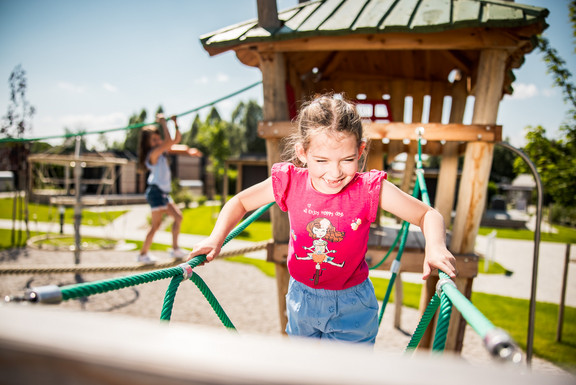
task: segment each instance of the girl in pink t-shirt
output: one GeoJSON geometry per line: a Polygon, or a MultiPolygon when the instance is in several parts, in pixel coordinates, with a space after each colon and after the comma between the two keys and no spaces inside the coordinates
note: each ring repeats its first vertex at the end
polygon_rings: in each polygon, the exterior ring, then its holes
{"type": "Polygon", "coordinates": [[[298,118],[298,130],[287,145],[289,162],[275,164],[268,179],[241,192],[228,201],[223,208],[210,236],[195,246],[189,258],[204,254],[209,262],[218,255],[226,236],[246,213],[274,201],[290,216],[290,238],[288,254],[288,269],[291,276],[288,293],[286,297],[288,321],[286,331],[290,335],[355,342],[374,343],[378,328],[378,306],[372,285],[368,277],[368,267],[365,261],[370,224],[377,219],[378,207],[420,227],[426,239],[423,279],[427,279],[433,269],[439,269],[455,278],[454,258],[446,247],[444,220],[437,211],[402,191],[386,180],[386,173],[381,171],[359,172],[360,160],[366,149],[361,120],[354,103],[325,94],[303,105],[298,118]]]}

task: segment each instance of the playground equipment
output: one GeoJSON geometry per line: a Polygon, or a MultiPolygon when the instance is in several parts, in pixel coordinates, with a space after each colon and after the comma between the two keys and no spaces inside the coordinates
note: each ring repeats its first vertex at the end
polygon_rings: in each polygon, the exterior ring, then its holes
{"type": "MultiPolygon", "coordinates": [[[[260,127],[260,135],[267,139],[268,166],[280,161],[281,140],[294,129],[290,122],[302,101],[317,93],[328,90],[367,100],[388,100],[394,122],[366,122],[365,127],[372,142],[368,159],[368,168],[382,169],[385,154],[389,160],[401,152],[408,153],[403,189],[409,191],[416,150],[416,127],[424,126],[427,142],[423,150],[427,154],[443,155],[435,196],[434,206],[444,217],[447,227],[452,226],[449,248],[456,256],[459,276],[455,281],[457,287],[468,298],[471,294],[473,280],[477,273],[477,257],[474,253],[474,245],[485,203],[494,145],[501,140],[502,128],[496,125],[499,103],[503,95],[511,92],[511,70],[520,66],[524,56],[534,48],[534,38],[546,28],[547,10],[512,2],[496,2],[480,0],[415,2],[406,0],[386,1],[319,0],[306,2],[278,13],[275,1],[259,0],[258,20],[250,20],[201,36],[201,42],[210,56],[233,50],[241,63],[261,69],[264,89],[263,121],[260,127]],[[469,96],[475,96],[471,124],[462,124],[469,96]],[[459,185],[458,158],[462,153],[465,159],[459,185]],[[458,195],[454,222],[451,215],[457,191],[458,195]]],[[[289,228],[287,216],[278,209],[271,209],[274,243],[268,259],[275,262],[281,318],[285,327],[283,300],[288,284],[288,273],[285,265],[289,228]]],[[[461,318],[453,320],[448,335],[447,350],[461,351],[465,322],[461,318]]],[[[404,271],[420,271],[422,252],[415,249],[405,255],[404,271]]],[[[421,296],[421,312],[434,294],[437,277],[427,280],[421,296]]],[[[422,346],[432,346],[431,335],[424,335],[422,346]]],[[[386,244],[379,250],[369,250],[370,254],[385,253],[386,244]]]]}
{"type": "MultiPolygon", "coordinates": [[[[278,160],[280,139],[293,129],[287,121],[296,104],[291,98],[301,100],[310,94],[327,88],[353,95],[365,94],[370,100],[389,94],[393,116],[404,116],[405,98],[411,96],[412,122],[424,120],[424,96],[430,96],[428,123],[369,123],[367,130],[374,142],[368,167],[382,168],[384,152],[390,157],[402,151],[414,156],[416,139],[415,127],[424,126],[427,134],[426,153],[443,153],[443,159],[437,196],[448,197],[435,204],[445,216],[453,206],[456,181],[455,159],[465,150],[465,164],[450,247],[458,254],[461,277],[455,284],[464,294],[464,298],[469,296],[476,266],[473,253],[473,247],[483,206],[493,147],[501,138],[501,128],[494,125],[500,99],[511,83],[507,72],[520,64],[523,55],[532,49],[530,38],[544,29],[547,11],[514,3],[506,4],[478,1],[458,2],[453,14],[455,18],[441,19],[446,13],[441,4],[412,8],[402,2],[313,1],[282,13],[278,16],[277,12],[258,12],[264,15],[275,15],[276,19],[249,22],[204,37],[203,42],[209,53],[214,54],[233,49],[243,63],[261,68],[263,75],[265,102],[261,135],[267,139],[270,165],[278,160]],[[468,95],[476,96],[472,125],[461,124],[468,95]],[[445,96],[451,96],[450,124],[429,123],[439,121],[443,113],[445,96]],[[411,16],[394,25],[387,19],[402,10],[411,16]],[[456,69],[458,79],[449,83],[447,75],[456,69]],[[317,37],[309,31],[322,31],[317,37]],[[385,68],[377,63],[392,64],[385,68]],[[400,62],[402,69],[393,65],[400,62]]],[[[273,210],[274,243],[270,248],[270,260],[277,262],[279,297],[283,297],[287,282],[284,264],[287,222],[279,210],[273,210]]],[[[463,323],[459,322],[452,332],[448,331],[444,347],[458,351],[463,335],[463,323]]],[[[422,296],[423,300],[430,298],[437,303],[433,280],[429,281],[422,296]]],[[[439,296],[455,294],[449,283],[439,296]]],[[[170,272],[178,275],[187,274],[188,267],[170,272]]],[[[408,156],[408,170],[414,167],[413,156],[408,156]]],[[[263,10],[272,3],[259,2],[263,10]]],[[[440,346],[444,337],[440,335],[437,340],[440,346]]],[[[446,223],[452,223],[449,214],[446,223]]],[[[405,189],[410,184],[406,178],[405,189]]]]}
{"type": "MultiPolygon", "coordinates": [[[[75,153],[71,155],[37,154],[28,156],[29,187],[26,196],[27,206],[30,199],[38,199],[42,196],[48,196],[48,200],[51,206],[56,206],[61,210],[65,206],[74,206],[74,262],[79,265],[82,246],[80,230],[83,207],[104,205],[105,200],[101,196],[115,190],[115,184],[117,180],[116,166],[123,166],[127,164],[127,159],[107,157],[91,157],[81,155],[81,137],[76,135],[75,146],[75,153]],[[91,168],[103,169],[101,177],[92,179],[84,177],[85,170],[91,168]],[[86,185],[94,185],[98,188],[95,196],[83,196],[82,191],[86,185]],[[48,171],[52,165],[63,169],[63,176],[57,177],[48,171]],[[63,190],[58,188],[44,189],[38,190],[36,185],[47,186],[62,186],[63,190]],[[74,195],[68,195],[72,190],[71,186],[73,186],[74,195]],[[73,179],[69,176],[72,169],[73,179]],[[34,178],[35,174],[39,178],[34,178]]],[[[62,211],[59,226],[63,226],[62,211]]],[[[52,234],[47,234],[42,238],[50,238],[52,234]]],[[[36,241],[41,241],[37,236],[36,241]]]]}
{"type": "MultiPolygon", "coordinates": [[[[83,298],[92,295],[120,289],[171,277],[171,281],[165,295],[160,320],[170,321],[175,295],[182,281],[187,280],[194,282],[208,301],[223,324],[228,328],[236,330],[233,324],[210,290],[199,276],[193,272],[193,268],[205,262],[206,256],[202,255],[175,267],[124,277],[60,287],[53,285],[38,287],[28,290],[24,296],[13,300],[57,304],[67,300],[83,298]]],[[[471,302],[457,290],[454,282],[444,272],[439,272],[441,279],[437,282],[436,292],[429,303],[418,327],[406,349],[408,351],[414,350],[420,342],[440,303],[442,304],[434,340],[433,351],[444,351],[453,304],[461,312],[466,320],[482,338],[486,347],[494,357],[516,363],[521,362],[522,356],[521,352],[506,332],[497,328],[473,306],[471,302]]],[[[408,223],[405,221],[395,243],[400,239],[400,246],[393,266],[391,279],[381,308],[379,321],[381,321],[399,268],[408,233],[408,223]]],[[[430,204],[425,181],[422,172],[422,159],[421,140],[423,131],[419,129],[417,172],[418,176],[413,196],[417,196],[420,191],[424,203],[430,204]]],[[[228,243],[271,207],[273,202],[256,211],[243,221],[226,237],[224,244],[228,243]]]]}

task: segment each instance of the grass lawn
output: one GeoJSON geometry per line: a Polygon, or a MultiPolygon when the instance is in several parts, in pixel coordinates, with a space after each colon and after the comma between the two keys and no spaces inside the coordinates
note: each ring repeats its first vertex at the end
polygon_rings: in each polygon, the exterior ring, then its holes
{"type": "MultiPolygon", "coordinates": [[[[220,211],[220,206],[200,206],[183,210],[183,220],[181,226],[181,233],[201,235],[209,235],[216,222],[217,217],[220,211]]],[[[254,241],[255,242],[264,241],[272,238],[272,231],[270,221],[262,220],[257,220],[250,225],[245,231],[238,235],[237,239],[254,241]]]]}
{"type": "MultiPolygon", "coordinates": [[[[29,221],[48,222],[52,222],[59,225],[59,214],[58,207],[54,205],[47,205],[30,202],[29,207],[29,221]]],[[[111,222],[127,211],[111,211],[95,212],[88,210],[82,210],[82,225],[97,226],[104,226],[111,222]]],[[[13,210],[13,198],[0,198],[0,219],[7,219],[12,220],[13,210]]],[[[64,215],[65,223],[70,224],[74,224],[74,208],[66,207],[64,215]]]]}
{"type": "MultiPolygon", "coordinates": [[[[480,227],[478,234],[481,235],[487,235],[496,229],[497,233],[497,238],[501,238],[534,241],[534,232],[527,229],[513,229],[480,227]]],[[[541,240],[546,242],[569,243],[576,244],[576,229],[564,226],[556,225],[554,227],[559,231],[556,233],[551,233],[541,232],[541,240]]]]}

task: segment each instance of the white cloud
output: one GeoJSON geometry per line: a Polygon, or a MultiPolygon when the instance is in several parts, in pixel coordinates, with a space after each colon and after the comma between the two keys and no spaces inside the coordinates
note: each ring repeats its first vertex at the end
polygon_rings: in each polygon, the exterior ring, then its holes
{"type": "Polygon", "coordinates": [[[229,80],[229,76],[227,74],[219,73],[217,76],[216,80],[221,83],[224,82],[228,82],[229,80]]]}
{"type": "Polygon", "coordinates": [[[202,77],[194,79],[194,83],[197,84],[208,84],[209,82],[209,78],[206,76],[202,76],[202,77]]]}
{"type": "Polygon", "coordinates": [[[552,97],[556,96],[556,89],[549,88],[542,90],[542,94],[546,97],[552,97]]]}
{"type": "Polygon", "coordinates": [[[227,74],[222,73],[218,73],[215,77],[202,76],[193,80],[194,84],[206,85],[207,84],[215,82],[219,83],[223,83],[227,82],[231,79],[230,78],[227,74]]]}
{"type": "Polygon", "coordinates": [[[512,85],[514,90],[512,96],[506,96],[512,99],[520,100],[529,99],[539,95],[538,87],[534,84],[516,83],[512,85]]]}
{"type": "Polygon", "coordinates": [[[118,90],[119,89],[115,86],[109,83],[105,82],[102,86],[105,90],[110,92],[112,93],[116,93],[118,90]]]}
{"type": "Polygon", "coordinates": [[[81,94],[85,92],[86,88],[83,86],[77,85],[67,82],[62,82],[58,83],[58,88],[71,93],[81,94]]]}

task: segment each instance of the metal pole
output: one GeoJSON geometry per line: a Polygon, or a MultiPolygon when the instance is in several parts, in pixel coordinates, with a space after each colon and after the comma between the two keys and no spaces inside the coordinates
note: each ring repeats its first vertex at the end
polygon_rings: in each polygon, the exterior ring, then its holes
{"type": "Polygon", "coordinates": [[[81,136],[76,136],[75,151],[74,171],[75,183],[75,196],[74,219],[75,248],[74,252],[75,260],[75,264],[80,264],[80,250],[81,246],[80,227],[81,219],[82,215],[81,198],[81,173],[82,173],[80,161],[80,154],[81,136]]]}
{"type": "Polygon", "coordinates": [[[538,196],[536,216],[536,223],[534,239],[533,267],[532,272],[532,279],[529,312],[528,332],[526,348],[526,360],[529,367],[531,363],[533,351],[534,329],[536,298],[537,279],[538,269],[539,254],[541,235],[542,206],[543,202],[543,188],[541,179],[534,164],[524,152],[516,148],[505,142],[499,142],[498,144],[512,151],[522,158],[528,165],[533,175],[536,182],[538,196]]]}
{"type": "Polygon", "coordinates": [[[566,244],[565,261],[563,271],[563,277],[562,282],[561,295],[559,307],[558,320],[556,338],[556,342],[561,342],[564,319],[565,302],[567,285],[567,279],[570,256],[571,244],[566,244]]]}

